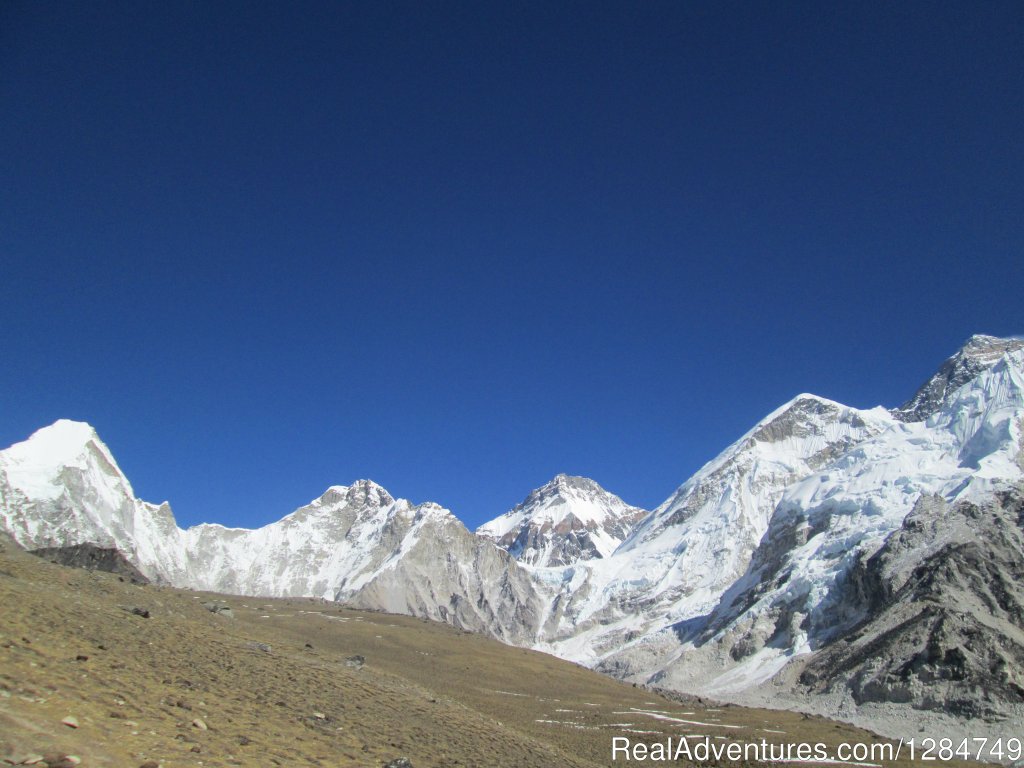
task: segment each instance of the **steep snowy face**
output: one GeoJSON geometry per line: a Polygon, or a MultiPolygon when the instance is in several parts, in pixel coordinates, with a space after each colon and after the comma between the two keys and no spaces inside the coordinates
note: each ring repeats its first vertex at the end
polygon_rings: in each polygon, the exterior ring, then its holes
{"type": "Polygon", "coordinates": [[[895,420],[883,409],[860,411],[811,395],[800,395],[761,420],[755,427],[701,469],[656,510],[639,523],[611,557],[564,571],[538,572],[537,577],[557,586],[557,598],[553,601],[543,648],[587,664],[597,664],[629,643],[678,622],[701,617],[712,610],[725,590],[745,571],[787,486],[871,435],[879,433],[895,420]]]}
{"type": "Polygon", "coordinates": [[[405,500],[395,500],[383,488],[369,480],[361,480],[350,486],[332,486],[322,496],[278,521],[258,529],[230,529],[217,525],[198,525],[184,532],[191,586],[222,592],[276,596],[315,596],[335,599],[339,594],[355,587],[378,567],[386,556],[392,554],[414,527],[417,510],[405,500]]]}
{"type": "Polygon", "coordinates": [[[893,420],[882,408],[864,412],[805,393],[776,410],[709,464],[700,470],[638,527],[621,548],[621,558],[630,560],[636,575],[656,576],[670,601],[686,600],[673,607],[671,619],[678,620],[702,613],[714,606],[723,590],[745,571],[753,552],[764,535],[774,510],[787,486],[846,452],[853,446],[887,428],[893,420]]]}
{"type": "Polygon", "coordinates": [[[851,594],[851,575],[858,563],[871,556],[901,524],[922,496],[934,496],[949,504],[962,501],[979,502],[1015,486],[1024,475],[1022,432],[1024,428],[1024,350],[1009,351],[967,383],[944,395],[944,405],[924,422],[894,422],[888,429],[870,437],[786,489],[745,574],[725,592],[719,604],[704,622],[678,631],[684,643],[677,657],[686,661],[668,663],[660,680],[671,683],[687,678],[689,687],[720,695],[747,689],[771,677],[793,657],[823,648],[865,617],[863,603],[851,594]],[[701,679],[701,660],[716,671],[701,679]]]}
{"type": "Polygon", "coordinates": [[[947,398],[965,384],[996,363],[1007,353],[1024,349],[1024,339],[1001,338],[984,335],[976,335],[971,337],[961,349],[946,361],[939,369],[917,392],[908,402],[892,412],[901,421],[923,421],[947,404],[947,398]]]}
{"type": "Polygon", "coordinates": [[[522,503],[503,515],[479,527],[475,533],[495,542],[521,563],[538,566],[560,566],[610,556],[626,537],[635,524],[647,514],[645,510],[631,506],[590,479],[560,474],[548,483],[532,492],[522,503]]]}
{"type": "Polygon", "coordinates": [[[0,525],[21,546],[32,549],[90,543],[119,550],[140,567],[147,577],[154,580],[178,581],[183,573],[179,534],[170,509],[166,503],[158,506],[136,499],[127,479],[118,467],[109,450],[87,423],[61,420],[36,432],[26,440],[0,452],[0,525]]]}

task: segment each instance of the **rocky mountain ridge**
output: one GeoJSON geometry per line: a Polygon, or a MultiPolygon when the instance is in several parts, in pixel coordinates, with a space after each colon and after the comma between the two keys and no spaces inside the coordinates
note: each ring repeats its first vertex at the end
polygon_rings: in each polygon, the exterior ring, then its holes
{"type": "Polygon", "coordinates": [[[971,337],[958,352],[945,361],[938,371],[925,382],[910,400],[892,411],[898,419],[909,422],[925,420],[941,408],[949,395],[990,367],[1006,354],[1024,349],[1024,339],[1015,337],[1001,338],[979,334],[971,337]]]}

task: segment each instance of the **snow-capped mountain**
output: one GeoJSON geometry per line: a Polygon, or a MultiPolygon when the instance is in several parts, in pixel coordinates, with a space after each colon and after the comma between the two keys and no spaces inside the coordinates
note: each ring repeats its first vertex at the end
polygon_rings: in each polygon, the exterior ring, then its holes
{"type": "MultiPolygon", "coordinates": [[[[858,627],[871,626],[888,607],[884,589],[876,589],[872,600],[865,600],[862,567],[898,533],[922,499],[935,499],[939,507],[984,509],[998,498],[1020,498],[1024,476],[1024,349],[1008,343],[1000,355],[973,356],[971,350],[982,346],[976,336],[954,359],[983,363],[974,377],[933,397],[926,421],[907,422],[903,413],[888,417],[880,410],[873,412],[876,422],[865,436],[787,485],[743,574],[723,592],[712,610],[626,645],[601,662],[605,668],[670,687],[744,702],[779,703],[781,694],[799,689],[795,676],[800,667],[842,642],[858,627]]],[[[942,699],[928,692],[924,676],[916,685],[892,691],[891,701],[909,703],[923,712],[942,699]]],[[[896,567],[888,557],[888,573],[905,573],[910,563],[926,561],[927,535],[913,538],[921,549],[891,546],[907,562],[896,567]]],[[[1012,692],[1024,672],[1018,659],[1006,665],[1004,689],[1012,692]]],[[[989,576],[968,557],[955,564],[976,582],[989,582],[989,576]]],[[[974,614],[997,628],[996,608],[980,598],[974,614]]],[[[853,699],[832,691],[830,714],[853,716],[840,705],[853,699]]],[[[1001,537],[1019,538],[1024,519],[1004,514],[1004,522],[1018,527],[1001,537]]],[[[958,558],[956,550],[945,550],[946,567],[958,558]]],[[[913,593],[900,598],[920,610],[913,593]]],[[[899,593],[898,583],[887,587],[891,596],[899,593]]],[[[871,724],[885,731],[885,718],[871,724]]],[[[956,382],[942,371],[937,376],[956,382]]]]}
{"type": "Polygon", "coordinates": [[[618,661],[621,648],[680,622],[698,619],[712,610],[725,590],[744,573],[767,528],[773,511],[788,486],[858,442],[883,429],[892,419],[886,410],[859,411],[810,395],[800,395],[764,418],[729,448],[702,468],[633,530],[621,546],[608,558],[577,564],[571,568],[536,570],[537,577],[556,592],[539,648],[618,674],[632,671],[618,661]]]}
{"type": "Polygon", "coordinates": [[[60,419],[51,426],[39,430],[27,440],[0,452],[0,511],[3,528],[21,545],[32,549],[90,543],[122,551],[148,578],[178,583],[185,581],[185,566],[182,556],[180,534],[168,504],[154,505],[136,498],[130,484],[107,448],[88,424],[60,419]]]}
{"type": "Polygon", "coordinates": [[[529,609],[536,601],[532,580],[504,552],[471,534],[450,512],[431,502],[415,505],[403,499],[394,499],[384,488],[366,479],[347,486],[332,486],[322,496],[279,521],[255,530],[200,525],[183,532],[189,578],[186,586],[236,594],[322,597],[363,607],[430,618],[494,636],[509,642],[528,642],[536,630],[537,621],[529,609]]]}
{"type": "Polygon", "coordinates": [[[744,703],[807,706],[897,735],[914,732],[923,721],[955,731],[963,717],[1024,717],[1024,602],[1020,588],[1024,522],[1024,340],[974,336],[901,408],[856,409],[812,395],[800,395],[770,414],[700,470],[651,513],[631,507],[590,480],[561,475],[474,533],[438,505],[397,500],[370,480],[336,487],[277,522],[254,531],[205,525],[179,530],[169,507],[138,500],[110,453],[89,426],[63,420],[0,453],[0,524],[28,549],[89,543],[118,549],[149,578],[184,586],[244,594],[309,595],[437,619],[571,659],[632,680],[744,703]]]}
{"type": "MultiPolygon", "coordinates": [[[[944,405],[924,422],[898,423],[864,441],[821,470],[791,485],[776,508],[766,534],[753,557],[747,573],[723,597],[703,634],[752,623],[744,638],[749,655],[758,656],[771,638],[770,656],[782,647],[792,654],[821,647],[863,618],[847,599],[844,581],[857,560],[878,550],[890,534],[897,531],[920,498],[934,496],[949,502],[990,500],[997,491],[1010,489],[1022,479],[1022,432],[1024,428],[1024,351],[1008,352],[966,384],[949,394],[944,405]]],[[[758,658],[754,665],[764,675],[771,666],[758,658]]]]}
{"type": "Polygon", "coordinates": [[[553,566],[570,565],[579,561],[609,557],[622,542],[636,523],[647,514],[646,510],[631,506],[590,479],[559,474],[547,484],[535,490],[521,503],[505,514],[479,527],[476,533],[497,543],[521,563],[539,566],[553,566]]]}
{"type": "Polygon", "coordinates": [[[505,552],[468,531],[450,512],[431,502],[418,505],[394,497],[370,480],[329,488],[323,495],[276,522],[254,530],[203,524],[184,530],[177,527],[168,504],[156,505],[137,499],[110,452],[88,424],[61,420],[0,453],[0,506],[4,530],[23,547],[34,550],[90,543],[121,551],[149,579],[182,587],[247,595],[324,597],[366,607],[426,617],[521,644],[533,641],[538,623],[534,583],[505,552]]]}

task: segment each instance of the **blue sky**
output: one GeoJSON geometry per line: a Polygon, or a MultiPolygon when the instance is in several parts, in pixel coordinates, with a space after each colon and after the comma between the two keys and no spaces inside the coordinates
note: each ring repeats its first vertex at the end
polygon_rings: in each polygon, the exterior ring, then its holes
{"type": "Polygon", "coordinates": [[[1021,334],[1024,275],[1024,6],[1019,3],[99,3],[6,2],[0,10],[0,442],[7,445],[62,416],[92,422],[144,499],[171,500],[180,523],[266,524],[334,485],[369,476],[403,498],[441,502],[472,526],[501,513],[558,472],[589,475],[633,504],[653,506],[763,415],[803,390],[861,407],[902,402],[970,333],[1021,334]]]}

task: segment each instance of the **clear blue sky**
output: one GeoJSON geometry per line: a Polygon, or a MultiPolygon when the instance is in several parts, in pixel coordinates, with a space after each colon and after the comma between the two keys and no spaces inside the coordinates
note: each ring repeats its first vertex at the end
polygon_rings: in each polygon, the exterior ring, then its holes
{"type": "Polygon", "coordinates": [[[803,390],[862,407],[899,404],[972,332],[1012,335],[1024,331],[1024,3],[843,3],[661,2],[501,3],[75,3],[8,0],[0,5],[0,439],[4,446],[63,416],[94,424],[143,498],[172,501],[180,523],[261,524],[280,517],[332,485],[370,476],[396,495],[445,504],[471,526],[504,511],[559,471],[588,475],[634,504],[653,506],[764,414],[803,390]]]}

